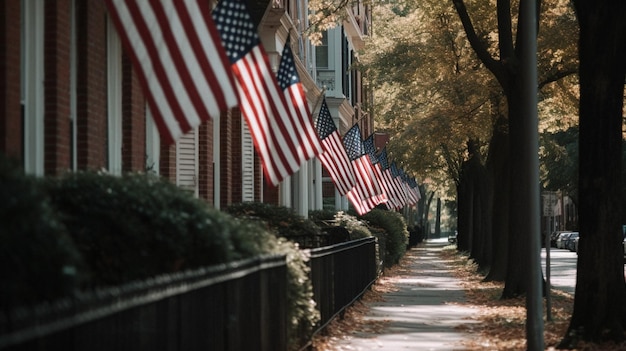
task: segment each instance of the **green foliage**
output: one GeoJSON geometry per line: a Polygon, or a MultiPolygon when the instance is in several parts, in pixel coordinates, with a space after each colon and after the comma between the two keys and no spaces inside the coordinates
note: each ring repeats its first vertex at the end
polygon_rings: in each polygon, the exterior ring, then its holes
{"type": "MultiPolygon", "coordinates": [[[[225,211],[234,216],[261,224],[278,237],[273,240],[278,243],[277,251],[287,255],[288,265],[288,289],[287,294],[289,301],[289,309],[288,313],[290,322],[289,336],[290,348],[298,347],[302,341],[297,339],[297,335],[309,335],[320,318],[319,313],[315,307],[311,282],[309,278],[310,269],[306,263],[309,259],[306,251],[298,250],[298,245],[289,239],[298,239],[303,236],[315,236],[320,234],[321,230],[314,222],[296,214],[292,209],[281,206],[277,206],[269,204],[248,202],[230,205],[225,211]]],[[[262,241],[272,241],[265,238],[262,241]]]]}
{"type": "Polygon", "coordinates": [[[373,236],[367,224],[360,220],[355,216],[342,211],[324,210],[309,211],[309,218],[321,228],[337,226],[345,228],[349,232],[351,240],[373,236]]]}
{"type": "Polygon", "coordinates": [[[346,213],[342,211],[336,212],[335,218],[337,225],[345,227],[350,233],[350,238],[354,240],[355,239],[369,237],[373,236],[368,226],[364,221],[360,220],[355,216],[346,213]]]}
{"type": "Polygon", "coordinates": [[[58,219],[39,181],[35,178],[24,174],[19,166],[0,155],[0,218],[0,275],[2,279],[0,286],[0,309],[4,310],[18,306],[57,299],[72,293],[82,279],[82,257],[67,234],[65,227],[58,219]]]}
{"type": "Polygon", "coordinates": [[[562,190],[577,201],[578,177],[578,127],[572,127],[565,131],[561,131],[553,133],[543,133],[540,137],[541,142],[540,155],[541,164],[540,171],[541,180],[545,189],[553,191],[562,190]]]}
{"type": "Polygon", "coordinates": [[[384,266],[389,267],[398,263],[405,253],[408,242],[409,235],[405,221],[401,214],[396,212],[379,209],[374,209],[361,217],[369,223],[372,234],[378,237],[379,241],[384,241],[385,253],[384,266]]]}
{"type": "Polygon", "coordinates": [[[211,208],[175,185],[151,175],[129,174],[120,177],[94,172],[81,172],[69,174],[61,178],[40,180],[24,175],[18,166],[0,158],[0,195],[4,201],[0,205],[0,263],[3,282],[0,292],[0,308],[7,309],[70,296],[79,286],[83,290],[99,287],[118,285],[166,273],[170,273],[268,254],[284,254],[287,258],[288,333],[290,348],[294,349],[302,343],[298,336],[309,335],[319,320],[319,313],[315,307],[306,251],[299,250],[297,245],[271,232],[281,233],[286,236],[297,233],[319,233],[319,227],[283,207],[273,210],[271,206],[259,205],[256,212],[247,212],[244,220],[211,208]],[[249,218],[267,215],[272,232],[266,226],[249,218]]]}
{"type": "Polygon", "coordinates": [[[253,202],[246,202],[246,203],[232,204],[225,211],[237,217],[240,217],[259,220],[265,223],[271,231],[275,232],[278,236],[290,239],[295,239],[301,237],[310,237],[319,236],[321,232],[320,228],[312,221],[305,218],[297,214],[293,209],[282,206],[278,206],[270,204],[253,202]]]}
{"type": "Polygon", "coordinates": [[[333,221],[337,212],[337,211],[329,209],[324,209],[322,210],[313,210],[309,211],[309,219],[316,223],[318,226],[325,221],[333,221]]]}
{"type": "Polygon", "coordinates": [[[229,236],[238,230],[238,224],[217,211],[209,209],[204,203],[172,184],[153,176],[137,174],[130,174],[120,177],[92,172],[77,172],[58,179],[51,179],[48,184],[53,204],[59,210],[62,219],[84,256],[92,274],[91,285],[96,286],[115,285],[163,273],[170,273],[196,267],[226,262],[239,258],[244,254],[235,252],[229,236]]]}

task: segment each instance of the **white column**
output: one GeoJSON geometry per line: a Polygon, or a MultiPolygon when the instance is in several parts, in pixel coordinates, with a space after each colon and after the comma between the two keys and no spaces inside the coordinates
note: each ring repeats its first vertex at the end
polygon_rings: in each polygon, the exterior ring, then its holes
{"type": "Polygon", "coordinates": [[[284,206],[289,208],[292,207],[291,195],[292,191],[292,176],[289,176],[284,179],[279,185],[279,205],[284,206]]]}

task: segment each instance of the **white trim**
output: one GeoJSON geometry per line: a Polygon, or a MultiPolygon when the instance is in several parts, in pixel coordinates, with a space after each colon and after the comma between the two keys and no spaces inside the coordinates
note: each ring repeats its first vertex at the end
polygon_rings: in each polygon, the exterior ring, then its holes
{"type": "Polygon", "coordinates": [[[108,171],[112,174],[120,175],[122,172],[122,81],[122,68],[121,59],[122,55],[121,42],[110,17],[107,20],[107,113],[108,151],[108,171]]]}
{"type": "Polygon", "coordinates": [[[40,176],[44,176],[44,89],[43,85],[44,71],[44,3],[37,0],[22,0],[21,5],[22,26],[20,30],[23,34],[21,38],[21,82],[22,89],[21,94],[23,110],[24,128],[23,132],[24,164],[25,172],[40,176]]]}

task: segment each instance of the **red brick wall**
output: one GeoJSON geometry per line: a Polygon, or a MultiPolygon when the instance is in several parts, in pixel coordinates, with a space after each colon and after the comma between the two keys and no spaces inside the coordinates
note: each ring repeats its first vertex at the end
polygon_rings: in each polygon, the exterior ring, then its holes
{"type": "Polygon", "coordinates": [[[170,145],[166,144],[161,140],[160,149],[160,153],[159,174],[163,177],[170,180],[172,183],[176,183],[176,148],[174,143],[170,145]]]}
{"type": "Polygon", "coordinates": [[[45,3],[44,36],[44,94],[45,98],[44,109],[44,166],[45,174],[56,175],[69,170],[71,166],[71,130],[70,107],[70,57],[71,35],[71,0],[59,0],[57,1],[49,1],[45,3]]]}
{"type": "Polygon", "coordinates": [[[219,157],[220,169],[220,207],[224,208],[232,203],[232,196],[231,192],[232,186],[232,151],[231,153],[232,145],[232,124],[234,109],[220,115],[220,153],[219,157]]]}
{"type": "Polygon", "coordinates": [[[230,139],[231,137],[231,161],[230,165],[231,169],[231,174],[230,178],[231,182],[231,186],[229,190],[231,194],[231,203],[237,203],[241,202],[243,198],[242,187],[242,137],[241,137],[243,125],[242,124],[242,117],[241,112],[238,108],[232,109],[232,114],[230,118],[231,122],[230,139]]]}
{"type": "Polygon", "coordinates": [[[20,0],[6,0],[0,2],[0,152],[12,157],[22,159],[22,133],[21,112],[20,93],[21,89],[20,80],[20,49],[20,0]]]}
{"type": "Polygon", "coordinates": [[[259,154],[257,153],[255,148],[254,153],[254,202],[263,202],[262,194],[264,194],[263,183],[264,177],[263,173],[262,164],[259,154]]]}
{"type": "Polygon", "coordinates": [[[107,149],[106,82],[107,71],[106,54],[106,21],[105,6],[103,1],[77,1],[75,5],[76,14],[77,46],[77,158],[77,165],[79,169],[99,169],[107,166],[107,149]]]}
{"type": "Polygon", "coordinates": [[[146,169],[146,119],[145,102],[138,79],[134,72],[130,58],[125,53],[122,56],[122,131],[123,135],[122,140],[122,171],[127,172],[140,171],[144,172],[146,169]]]}

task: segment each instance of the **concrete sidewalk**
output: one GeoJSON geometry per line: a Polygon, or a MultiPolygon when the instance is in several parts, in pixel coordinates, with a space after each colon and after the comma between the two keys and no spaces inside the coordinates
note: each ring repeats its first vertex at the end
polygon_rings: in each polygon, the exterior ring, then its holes
{"type": "Polygon", "coordinates": [[[464,301],[464,292],[457,279],[453,277],[447,266],[438,256],[438,252],[444,246],[448,245],[447,241],[436,240],[426,242],[406,253],[406,262],[397,276],[389,280],[396,287],[383,295],[383,301],[367,302],[368,312],[364,319],[374,323],[380,322],[381,327],[373,330],[358,330],[335,341],[334,350],[463,350],[462,341],[471,339],[471,335],[455,327],[464,324],[476,323],[468,318],[477,310],[461,305],[464,301]]]}

